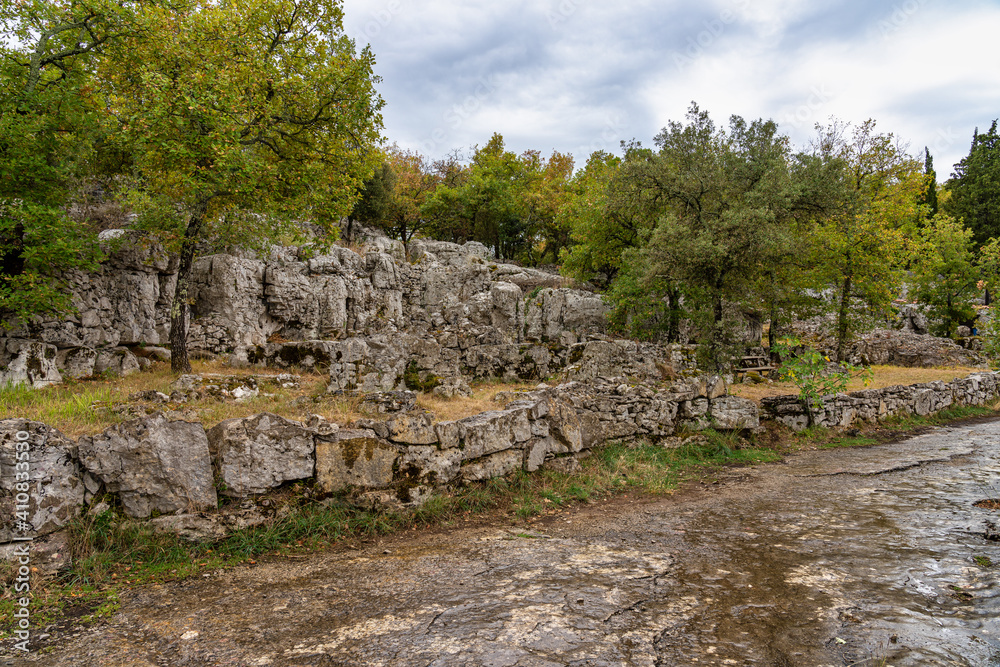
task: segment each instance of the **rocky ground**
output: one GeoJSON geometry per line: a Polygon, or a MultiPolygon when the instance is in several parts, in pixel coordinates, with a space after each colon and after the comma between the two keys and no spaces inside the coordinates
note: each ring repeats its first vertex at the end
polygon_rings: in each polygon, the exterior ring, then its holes
{"type": "Polygon", "coordinates": [[[734,471],[716,483],[707,482],[661,499],[627,497],[555,515],[529,525],[481,525],[400,535],[305,558],[274,560],[181,582],[132,590],[122,598],[121,611],[104,625],[56,634],[37,644],[26,658],[6,651],[7,664],[60,665],[513,665],[1000,665],[1000,626],[996,593],[1000,545],[984,538],[983,521],[993,515],[974,504],[997,490],[1000,420],[931,431],[915,439],[864,449],[807,452],[775,465],[734,471]]]}

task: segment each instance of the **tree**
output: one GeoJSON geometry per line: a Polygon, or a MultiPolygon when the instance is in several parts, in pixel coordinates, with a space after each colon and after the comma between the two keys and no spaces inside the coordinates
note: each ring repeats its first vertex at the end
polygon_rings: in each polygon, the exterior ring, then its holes
{"type": "Polygon", "coordinates": [[[920,199],[919,203],[927,207],[927,217],[932,217],[938,214],[938,199],[936,173],[933,166],[933,158],[929,152],[929,149],[925,147],[925,157],[924,172],[927,177],[927,181],[926,188],[920,199]]]}
{"type": "Polygon", "coordinates": [[[99,106],[92,79],[93,65],[110,44],[132,30],[133,3],[114,3],[101,0],[82,2],[28,0],[0,5],[0,214],[0,319],[7,326],[28,322],[34,316],[68,310],[70,294],[61,277],[67,270],[93,268],[102,255],[92,230],[71,220],[66,212],[75,186],[93,169],[96,144],[100,141],[99,106]]]}
{"type": "Polygon", "coordinates": [[[787,242],[791,191],[788,169],[788,143],[773,121],[758,120],[748,123],[738,116],[731,117],[728,131],[717,129],[707,113],[693,104],[687,114],[687,125],[673,121],[655,138],[660,150],[649,175],[656,193],[667,205],[654,230],[644,257],[649,279],[668,280],[683,285],[687,313],[697,321],[703,334],[703,360],[720,368],[730,361],[732,328],[726,320],[726,304],[753,305],[752,289],[761,275],[783,255],[787,242]]]}
{"type": "Polygon", "coordinates": [[[837,359],[843,360],[847,342],[865,319],[884,314],[901,286],[901,266],[906,257],[907,244],[904,229],[919,216],[918,197],[924,189],[925,177],[920,172],[920,165],[908,155],[892,134],[880,134],[875,131],[875,121],[869,120],[857,127],[835,122],[825,128],[821,127],[811,155],[802,158],[814,162],[830,181],[824,190],[826,212],[815,220],[811,236],[814,241],[812,260],[819,283],[832,291],[836,318],[835,330],[837,359]]]}
{"type": "Polygon", "coordinates": [[[939,214],[929,220],[927,226],[920,231],[919,240],[921,244],[914,256],[912,265],[915,297],[921,302],[930,305],[931,320],[936,323],[934,333],[948,337],[953,336],[958,325],[974,319],[976,315],[971,302],[978,290],[977,286],[981,273],[975,263],[974,246],[972,231],[950,216],[939,214]]]}
{"type": "Polygon", "coordinates": [[[997,133],[997,121],[994,120],[988,132],[984,134],[975,131],[969,154],[955,165],[951,179],[946,186],[951,193],[951,198],[946,209],[947,214],[964,221],[965,225],[972,229],[976,243],[984,244],[991,238],[1000,236],[1000,137],[997,133]]]}
{"type": "Polygon", "coordinates": [[[427,199],[421,211],[431,219],[430,228],[434,236],[460,243],[475,240],[493,248],[497,256],[503,258],[514,258],[526,253],[532,244],[530,212],[526,196],[542,169],[542,164],[536,152],[529,152],[521,156],[506,150],[502,135],[495,133],[484,147],[476,148],[471,164],[463,178],[454,179],[454,186],[442,182],[427,199]]]}
{"type": "Polygon", "coordinates": [[[170,339],[173,371],[189,371],[186,343],[190,276],[198,244],[208,237],[242,243],[262,242],[290,229],[294,220],[306,217],[329,229],[352,209],[361,185],[377,166],[382,100],[374,90],[373,57],[367,46],[357,53],[354,43],[343,34],[341,5],[335,0],[190,0],[145,8],[139,18],[139,30],[114,44],[113,56],[100,71],[109,110],[117,122],[115,137],[135,155],[136,202],[142,206],[141,225],[157,231],[179,254],[178,280],[172,302],[170,339]]]}

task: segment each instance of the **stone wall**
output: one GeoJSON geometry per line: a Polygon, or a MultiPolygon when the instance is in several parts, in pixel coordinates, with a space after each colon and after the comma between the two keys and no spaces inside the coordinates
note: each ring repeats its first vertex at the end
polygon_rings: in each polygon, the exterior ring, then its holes
{"type": "MultiPolygon", "coordinates": [[[[106,493],[117,495],[126,514],[143,520],[155,514],[186,515],[216,508],[220,495],[239,499],[264,493],[290,481],[313,479],[322,493],[352,492],[362,501],[414,506],[424,501],[436,489],[504,475],[516,470],[534,471],[547,464],[563,465],[603,442],[643,437],[656,438],[672,435],[681,425],[694,431],[708,427],[754,430],[759,426],[756,404],[726,395],[725,381],[715,376],[636,385],[622,378],[568,384],[500,395],[498,409],[455,421],[436,421],[432,415],[414,407],[412,392],[375,393],[365,400],[373,415],[343,428],[316,415],[303,423],[268,414],[223,421],[206,432],[201,424],[175,419],[162,412],[132,420],[74,442],[44,424],[18,419],[0,420],[0,543],[13,539],[17,480],[15,470],[18,431],[30,433],[31,450],[29,515],[34,536],[51,533],[67,523],[87,504],[106,493]]],[[[187,531],[193,519],[177,524],[187,531]]]]}
{"type": "MultiPolygon", "coordinates": [[[[914,415],[925,416],[952,406],[984,405],[996,401],[1000,393],[997,373],[987,372],[973,374],[965,378],[957,378],[948,383],[942,381],[904,386],[897,385],[881,389],[872,389],[823,397],[821,406],[812,410],[813,425],[827,427],[846,427],[860,423],[874,423],[893,416],[914,415]]],[[[809,416],[801,401],[795,396],[764,397],[761,401],[762,418],[776,420],[799,432],[809,426],[809,416]]]]}

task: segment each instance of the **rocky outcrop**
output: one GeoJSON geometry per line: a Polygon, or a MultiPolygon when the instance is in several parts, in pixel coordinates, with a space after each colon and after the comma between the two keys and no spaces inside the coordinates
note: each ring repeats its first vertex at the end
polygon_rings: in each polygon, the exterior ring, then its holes
{"type": "Polygon", "coordinates": [[[64,526],[77,515],[85,495],[83,473],[77,460],[77,445],[59,432],[41,423],[20,419],[0,420],[0,519],[0,543],[10,541],[16,536],[35,536],[48,534],[64,526]]]}
{"type": "Polygon", "coordinates": [[[846,427],[859,423],[875,423],[889,417],[900,415],[929,415],[953,405],[983,405],[995,401],[998,394],[998,379],[995,373],[978,373],[946,383],[941,381],[904,386],[894,386],[823,397],[820,405],[807,410],[800,399],[794,396],[767,397],[761,400],[761,408],[767,418],[780,422],[798,431],[811,425],[827,427],[846,427]]]}
{"type": "Polygon", "coordinates": [[[150,417],[131,421],[111,428],[99,435],[82,437],[79,441],[79,455],[82,466],[103,484],[107,491],[118,494],[127,515],[138,518],[148,518],[153,512],[168,513],[182,510],[197,511],[216,507],[217,501],[207,438],[202,424],[168,420],[161,412],[150,417]]]}
{"type": "Polygon", "coordinates": [[[988,366],[986,359],[979,353],[962,347],[950,339],[923,335],[909,331],[879,329],[861,336],[848,347],[845,361],[857,365],[888,365],[910,367],[962,366],[984,368],[988,366]]]}
{"type": "MultiPolygon", "coordinates": [[[[363,338],[372,345],[405,334],[419,337],[436,336],[442,331],[488,330],[489,345],[574,343],[590,334],[603,333],[606,308],[601,298],[591,293],[562,288],[563,279],[555,274],[493,261],[484,245],[413,240],[408,260],[401,243],[373,236],[359,252],[338,245],[315,257],[310,248],[276,248],[264,259],[216,253],[199,259],[192,268],[192,310],[188,340],[190,350],[234,354],[236,360],[275,359],[304,367],[312,349],[316,365],[334,363],[320,343],[363,338]],[[286,346],[278,354],[267,345],[275,339],[304,344],[300,354],[286,346]]],[[[124,347],[168,341],[169,311],[176,266],[159,245],[131,231],[116,236],[117,249],[97,272],[67,274],[75,312],[64,318],[38,320],[11,333],[12,339],[42,342],[56,347],[53,366],[76,378],[103,372],[125,374],[136,371],[140,365],[124,347]]],[[[15,381],[25,381],[27,363],[18,359],[20,347],[0,357],[0,367],[15,381]]],[[[389,383],[370,378],[356,386],[369,388],[388,387],[389,383]]],[[[47,382],[56,375],[47,371],[40,382],[47,382]]],[[[9,338],[3,349],[16,346],[9,338]]]]}
{"type": "Polygon", "coordinates": [[[0,388],[6,385],[27,384],[35,388],[39,388],[62,382],[62,377],[57,367],[58,350],[55,346],[36,341],[12,338],[0,339],[0,388]]]}

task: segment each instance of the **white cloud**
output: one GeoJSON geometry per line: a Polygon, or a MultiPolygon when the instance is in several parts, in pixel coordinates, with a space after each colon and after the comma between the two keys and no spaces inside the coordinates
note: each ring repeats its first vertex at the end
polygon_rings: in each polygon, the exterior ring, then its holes
{"type": "Polygon", "coordinates": [[[581,163],[592,149],[617,149],[618,140],[636,138],[648,144],[667,120],[681,119],[693,99],[722,123],[730,115],[775,118],[800,146],[812,135],[812,125],[833,116],[856,123],[873,116],[883,131],[892,131],[910,142],[914,153],[931,146],[942,179],[967,150],[974,125],[985,126],[1000,112],[1000,75],[991,44],[1000,30],[1000,9],[995,2],[959,1],[945,5],[928,0],[848,0],[820,5],[799,0],[721,0],[712,3],[625,1],[613,4],[582,0],[552,0],[493,3],[452,0],[405,4],[402,0],[345,0],[347,33],[372,45],[384,83],[386,135],[402,144],[439,156],[452,149],[485,143],[493,132],[500,132],[513,150],[572,151],[581,163]]]}

